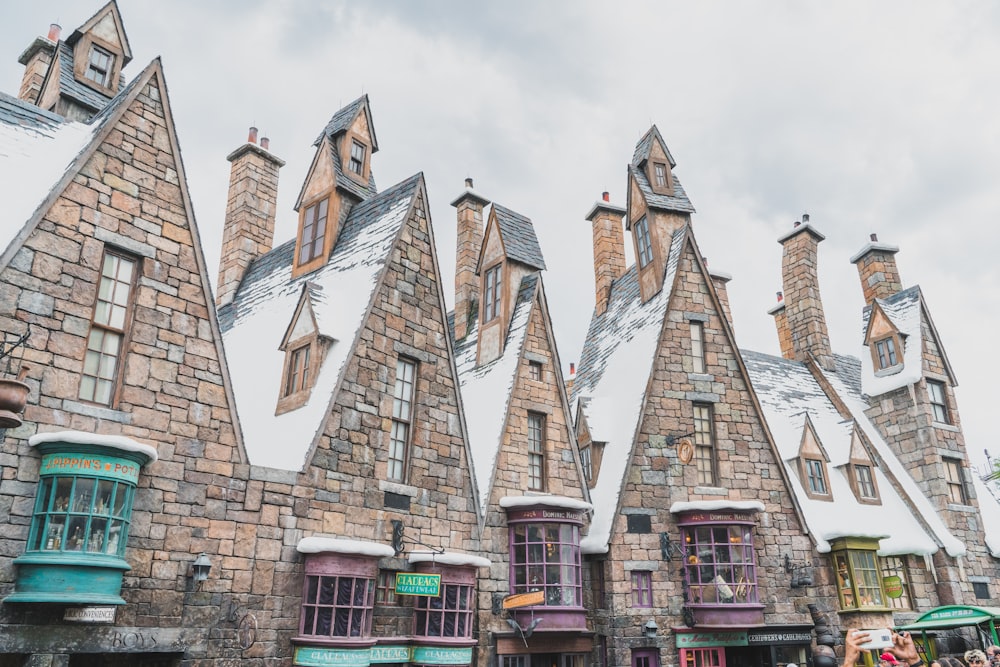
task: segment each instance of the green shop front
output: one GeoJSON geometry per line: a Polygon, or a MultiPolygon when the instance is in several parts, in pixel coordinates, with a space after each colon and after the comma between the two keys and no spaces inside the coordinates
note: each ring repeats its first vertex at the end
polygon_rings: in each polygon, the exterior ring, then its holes
{"type": "Polygon", "coordinates": [[[918,617],[915,621],[895,628],[896,632],[907,631],[911,633],[928,663],[939,654],[934,650],[935,640],[939,632],[962,628],[975,628],[980,649],[992,645],[1000,645],[1000,634],[997,629],[1000,624],[1000,607],[987,607],[960,605],[946,605],[931,610],[918,617]]]}

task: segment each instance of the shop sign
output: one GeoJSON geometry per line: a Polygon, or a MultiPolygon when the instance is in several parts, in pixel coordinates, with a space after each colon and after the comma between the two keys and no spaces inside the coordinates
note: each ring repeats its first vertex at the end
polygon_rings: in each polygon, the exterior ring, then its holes
{"type": "Polygon", "coordinates": [[[901,577],[897,575],[891,575],[883,578],[883,588],[888,598],[897,599],[901,597],[904,591],[903,583],[901,577]]]}
{"type": "Polygon", "coordinates": [[[409,646],[389,645],[379,645],[371,648],[370,663],[402,663],[411,662],[411,650],[409,646]]]}
{"type": "Polygon", "coordinates": [[[513,609],[528,606],[543,604],[545,600],[545,596],[544,591],[533,591],[526,593],[509,595],[504,598],[502,604],[503,609],[513,609]]]}
{"type": "Polygon", "coordinates": [[[308,667],[369,667],[371,659],[371,649],[339,649],[307,647],[301,646],[295,649],[293,664],[308,667]]]}
{"type": "Polygon", "coordinates": [[[425,574],[400,572],[396,574],[395,587],[395,593],[401,595],[415,595],[436,597],[440,595],[441,574],[425,574]]]}
{"type": "Polygon", "coordinates": [[[933,621],[946,620],[982,615],[982,612],[969,608],[956,608],[954,609],[944,609],[933,611],[918,619],[922,623],[933,621]]]}
{"type": "Polygon", "coordinates": [[[116,612],[116,606],[86,606],[84,607],[69,607],[65,609],[63,620],[75,622],[88,623],[114,623],[116,612]]]}
{"type": "Polygon", "coordinates": [[[684,524],[695,523],[753,523],[755,518],[753,513],[727,510],[722,510],[718,511],[703,511],[684,514],[680,523],[684,524]]]}
{"type": "Polygon", "coordinates": [[[508,512],[508,521],[546,520],[565,521],[582,522],[583,511],[558,509],[533,509],[531,510],[520,510],[516,511],[512,510],[508,512]]]}
{"type": "Polygon", "coordinates": [[[810,630],[794,631],[787,630],[781,631],[762,629],[763,630],[749,631],[747,634],[748,645],[799,644],[809,644],[812,640],[812,634],[810,630]]]}
{"type": "Polygon", "coordinates": [[[467,665],[471,664],[472,658],[472,647],[461,648],[445,647],[423,646],[415,646],[412,650],[413,653],[411,662],[418,664],[449,665],[467,665]]]}
{"type": "Polygon", "coordinates": [[[85,475],[98,476],[105,479],[117,479],[135,484],[138,482],[140,465],[136,462],[121,458],[97,454],[52,453],[43,455],[41,463],[40,475],[85,475]]]}
{"type": "Polygon", "coordinates": [[[721,646],[748,646],[748,637],[746,632],[692,632],[690,633],[676,633],[676,644],[677,648],[714,647],[721,646]]]}

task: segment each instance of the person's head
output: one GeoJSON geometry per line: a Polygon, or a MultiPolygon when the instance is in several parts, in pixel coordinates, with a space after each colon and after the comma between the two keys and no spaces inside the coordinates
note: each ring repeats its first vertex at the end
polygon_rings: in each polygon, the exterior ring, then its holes
{"type": "Polygon", "coordinates": [[[929,667],[944,667],[941,662],[937,661],[939,660],[935,660],[930,663],[929,667]]]}
{"type": "Polygon", "coordinates": [[[971,667],[984,667],[987,663],[987,659],[985,653],[978,649],[973,649],[965,652],[964,657],[966,663],[971,667]]]}
{"type": "Polygon", "coordinates": [[[890,653],[887,652],[880,655],[880,667],[899,667],[899,664],[896,658],[890,653]]]}

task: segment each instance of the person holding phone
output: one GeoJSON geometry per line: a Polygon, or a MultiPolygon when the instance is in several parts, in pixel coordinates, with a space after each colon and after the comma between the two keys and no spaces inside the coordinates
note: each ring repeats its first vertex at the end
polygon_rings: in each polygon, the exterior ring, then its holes
{"type": "MultiPolygon", "coordinates": [[[[893,646],[886,650],[896,658],[902,667],[924,667],[924,662],[920,657],[910,633],[905,631],[901,633],[892,632],[893,646]]],[[[854,667],[863,652],[862,646],[871,640],[869,632],[854,630],[847,633],[845,639],[845,653],[842,667],[854,667]]]]}

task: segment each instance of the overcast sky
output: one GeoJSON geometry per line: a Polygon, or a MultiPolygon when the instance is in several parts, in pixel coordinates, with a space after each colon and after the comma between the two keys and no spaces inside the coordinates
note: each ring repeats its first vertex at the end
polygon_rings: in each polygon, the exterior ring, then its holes
{"type": "MultiPolygon", "coordinates": [[[[781,287],[779,238],[805,211],[826,239],[820,246],[820,281],[834,351],[860,354],[862,293],[852,257],[873,234],[901,248],[896,260],[905,286],[920,284],[957,377],[960,414],[973,464],[1000,453],[991,418],[997,396],[1000,269],[1000,3],[988,2],[568,2],[387,2],[118,0],[135,59],[125,72],[132,79],[155,56],[162,56],[189,185],[213,283],[217,269],[229,174],[228,153],[244,142],[251,124],[271,139],[271,151],[288,162],[281,172],[276,242],[294,236],[294,201],[313,153],[311,144],[335,110],[364,93],[369,94],[379,146],[372,168],[381,190],[421,170],[427,181],[437,246],[450,308],[455,254],[455,210],[448,205],[472,175],[478,192],[533,219],[548,268],[544,278],[564,369],[579,356],[594,300],[590,225],[583,218],[604,189],[617,204],[625,205],[626,167],[638,139],[655,122],[677,162],[676,173],[697,210],[693,223],[699,245],[712,267],[734,275],[729,289],[738,341],[742,348],[778,354],[774,323],[767,313],[781,287]]],[[[62,24],[65,38],[101,6],[100,0],[49,0],[6,6],[0,28],[0,89],[16,95],[23,69],[16,58],[52,21],[62,24]]]]}

